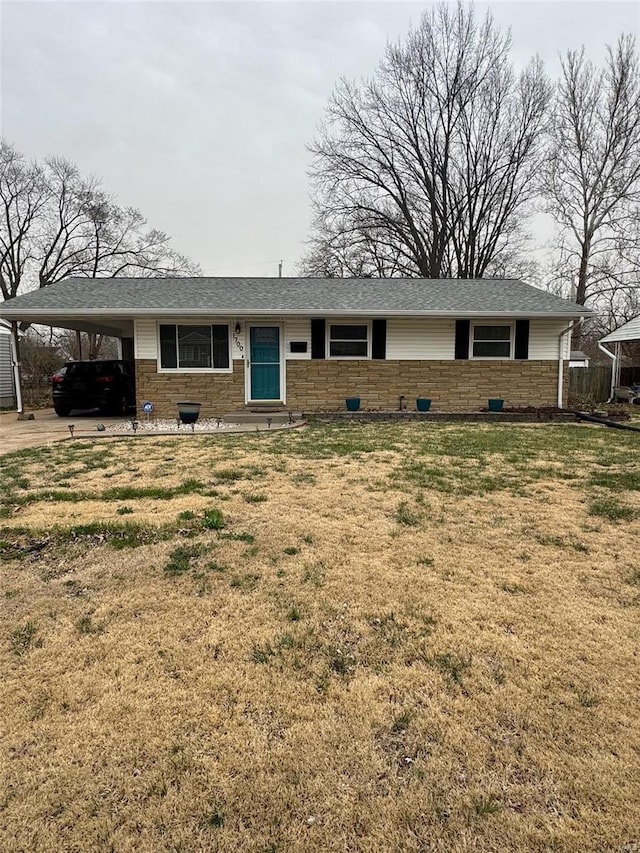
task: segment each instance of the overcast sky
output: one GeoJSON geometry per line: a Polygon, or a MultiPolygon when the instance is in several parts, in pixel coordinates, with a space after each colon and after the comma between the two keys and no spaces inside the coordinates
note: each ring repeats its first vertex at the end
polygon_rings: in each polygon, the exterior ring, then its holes
{"type": "MultiPolygon", "coordinates": [[[[356,78],[372,73],[388,40],[397,40],[430,4],[393,2],[206,2],[125,2],[3,0],[1,7],[1,134],[30,158],[56,154],[72,158],[84,173],[98,174],[122,204],[139,207],[151,224],[170,233],[176,249],[192,257],[210,275],[275,275],[282,257],[285,275],[294,275],[308,235],[309,211],[306,143],[311,140],[338,77],[356,78]]],[[[544,1],[476,3],[481,15],[489,5],[499,26],[512,29],[514,63],[520,67],[537,52],[553,76],[558,73],[558,52],[584,44],[589,55],[600,63],[607,43],[613,43],[621,32],[638,32],[638,2],[548,2],[544,1]]]]}

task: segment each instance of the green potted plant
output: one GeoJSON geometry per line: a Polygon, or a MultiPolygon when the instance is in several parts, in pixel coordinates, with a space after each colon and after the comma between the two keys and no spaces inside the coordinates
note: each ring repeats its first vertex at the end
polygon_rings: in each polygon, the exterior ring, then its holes
{"type": "Polygon", "coordinates": [[[416,400],[416,407],[417,411],[422,412],[429,412],[431,405],[431,398],[418,397],[416,400]]]}

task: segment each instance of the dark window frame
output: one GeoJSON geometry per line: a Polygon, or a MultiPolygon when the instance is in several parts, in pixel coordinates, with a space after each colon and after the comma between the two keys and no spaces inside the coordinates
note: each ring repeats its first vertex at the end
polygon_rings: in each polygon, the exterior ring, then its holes
{"type": "Polygon", "coordinates": [[[215,323],[157,322],[157,365],[158,372],[165,373],[233,373],[233,367],[231,323],[215,323]],[[189,327],[210,328],[210,341],[211,367],[180,366],[180,355],[179,328],[187,328],[189,327]],[[163,356],[163,328],[174,328],[174,358],[176,363],[175,367],[168,367],[164,365],[163,356]],[[219,353],[220,341],[215,342],[216,334],[215,329],[225,329],[227,342],[227,365],[223,367],[216,367],[216,348],[219,353]]]}

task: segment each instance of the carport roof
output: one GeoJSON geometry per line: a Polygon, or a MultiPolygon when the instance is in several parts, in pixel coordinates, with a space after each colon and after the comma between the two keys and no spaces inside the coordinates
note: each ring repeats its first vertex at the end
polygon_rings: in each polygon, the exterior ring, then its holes
{"type": "Polygon", "coordinates": [[[632,319],[600,340],[600,343],[624,341],[640,340],[640,315],[632,319]]]}

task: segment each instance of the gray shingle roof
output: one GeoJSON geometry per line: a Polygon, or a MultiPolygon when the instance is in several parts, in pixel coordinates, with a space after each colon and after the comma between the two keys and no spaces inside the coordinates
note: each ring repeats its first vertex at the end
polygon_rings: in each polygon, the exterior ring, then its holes
{"type": "Polygon", "coordinates": [[[110,278],[102,279],[70,278],[54,285],[19,296],[0,305],[0,315],[22,319],[39,316],[94,314],[127,316],[196,314],[245,316],[250,314],[269,315],[287,314],[318,315],[342,314],[363,315],[421,315],[478,316],[502,315],[575,317],[591,311],[518,280],[384,279],[256,278],[199,278],[110,278]]]}

